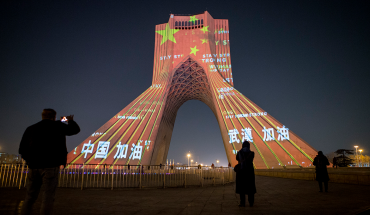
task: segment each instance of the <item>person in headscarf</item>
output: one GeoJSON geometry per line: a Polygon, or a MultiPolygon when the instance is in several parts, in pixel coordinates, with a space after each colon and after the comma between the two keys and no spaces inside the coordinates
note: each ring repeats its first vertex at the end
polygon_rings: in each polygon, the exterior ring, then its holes
{"type": "Polygon", "coordinates": [[[319,192],[323,192],[322,186],[322,182],[324,182],[325,192],[328,192],[328,184],[329,178],[326,165],[330,165],[330,164],[326,156],[324,156],[322,151],[319,151],[317,156],[314,158],[313,165],[315,166],[316,172],[316,180],[318,181],[320,190],[319,192]]]}
{"type": "Polygon", "coordinates": [[[255,178],[253,162],[254,156],[254,152],[250,150],[250,144],[248,141],[244,141],[242,145],[242,149],[238,152],[236,156],[236,161],[237,159],[238,163],[236,170],[236,193],[240,194],[240,202],[239,206],[241,207],[245,207],[246,195],[248,195],[248,201],[251,207],[253,206],[254,202],[254,194],[256,193],[255,178]]]}

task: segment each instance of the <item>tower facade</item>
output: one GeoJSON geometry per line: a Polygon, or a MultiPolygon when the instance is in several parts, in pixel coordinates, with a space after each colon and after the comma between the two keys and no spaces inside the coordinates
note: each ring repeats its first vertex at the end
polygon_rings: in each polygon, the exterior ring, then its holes
{"type": "Polygon", "coordinates": [[[288,127],[278,121],[234,88],[232,73],[228,19],[213,19],[208,12],[192,16],[184,16],[170,15],[168,23],[157,25],[155,31],[155,48],[152,85],[133,101],[68,154],[67,162],[72,164],[147,165],[164,164],[167,157],[177,112],[181,105],[189,100],[195,99],[204,102],[213,112],[218,122],[228,161],[232,166],[236,165],[236,152],[241,149],[242,143],[245,139],[251,142],[251,150],[255,152],[254,166],[259,169],[268,168],[276,168],[288,165],[309,166],[317,151],[291,131],[288,127]]]}

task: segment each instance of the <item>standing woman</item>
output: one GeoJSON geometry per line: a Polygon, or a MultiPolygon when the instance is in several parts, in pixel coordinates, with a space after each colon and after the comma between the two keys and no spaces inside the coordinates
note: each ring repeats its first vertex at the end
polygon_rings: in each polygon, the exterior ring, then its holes
{"type": "Polygon", "coordinates": [[[328,184],[329,178],[327,168],[326,166],[330,164],[326,156],[324,156],[322,151],[319,151],[317,156],[314,159],[313,164],[316,168],[316,180],[318,181],[320,190],[319,192],[323,192],[322,186],[322,182],[324,182],[325,192],[328,192],[328,184]]]}
{"type": "Polygon", "coordinates": [[[240,194],[240,202],[239,207],[245,207],[246,195],[248,195],[248,201],[251,207],[253,206],[254,202],[254,194],[256,193],[255,178],[254,169],[253,165],[254,153],[250,149],[250,144],[248,141],[244,141],[242,145],[242,149],[236,154],[236,159],[239,163],[235,166],[236,176],[236,193],[240,194]]]}

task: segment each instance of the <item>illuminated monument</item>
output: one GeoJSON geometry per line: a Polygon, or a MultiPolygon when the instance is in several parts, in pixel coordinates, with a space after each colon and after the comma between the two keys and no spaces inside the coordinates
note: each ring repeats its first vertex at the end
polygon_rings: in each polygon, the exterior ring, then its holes
{"type": "Polygon", "coordinates": [[[213,19],[209,13],[205,13],[192,16],[183,16],[171,15],[168,23],[157,25],[155,32],[155,49],[152,84],[149,88],[68,154],[68,163],[77,164],[146,165],[165,164],[178,108],[187,101],[193,99],[202,101],[211,109],[218,121],[228,161],[234,166],[236,162],[235,154],[241,147],[244,140],[252,141],[251,148],[256,154],[254,162],[256,168],[276,168],[287,165],[309,166],[317,152],[309,145],[290,130],[235,89],[233,85],[228,19],[213,19]]]}

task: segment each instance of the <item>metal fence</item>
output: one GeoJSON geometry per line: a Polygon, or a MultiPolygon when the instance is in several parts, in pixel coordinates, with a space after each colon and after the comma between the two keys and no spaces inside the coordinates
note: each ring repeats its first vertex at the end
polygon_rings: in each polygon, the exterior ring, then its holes
{"type": "MultiPolygon", "coordinates": [[[[122,165],[116,165],[112,166],[104,165],[69,165],[68,167],[60,170],[59,177],[58,187],[63,187],[83,189],[90,188],[108,188],[112,189],[121,188],[156,188],[177,187],[198,186],[221,185],[235,181],[235,173],[232,168],[214,167],[216,168],[203,167],[199,169],[197,166],[180,166],[138,165],[134,166],[122,165]]],[[[19,187],[19,189],[26,186],[29,170],[27,166],[23,164],[1,164],[0,169],[0,187],[19,187]]]]}

